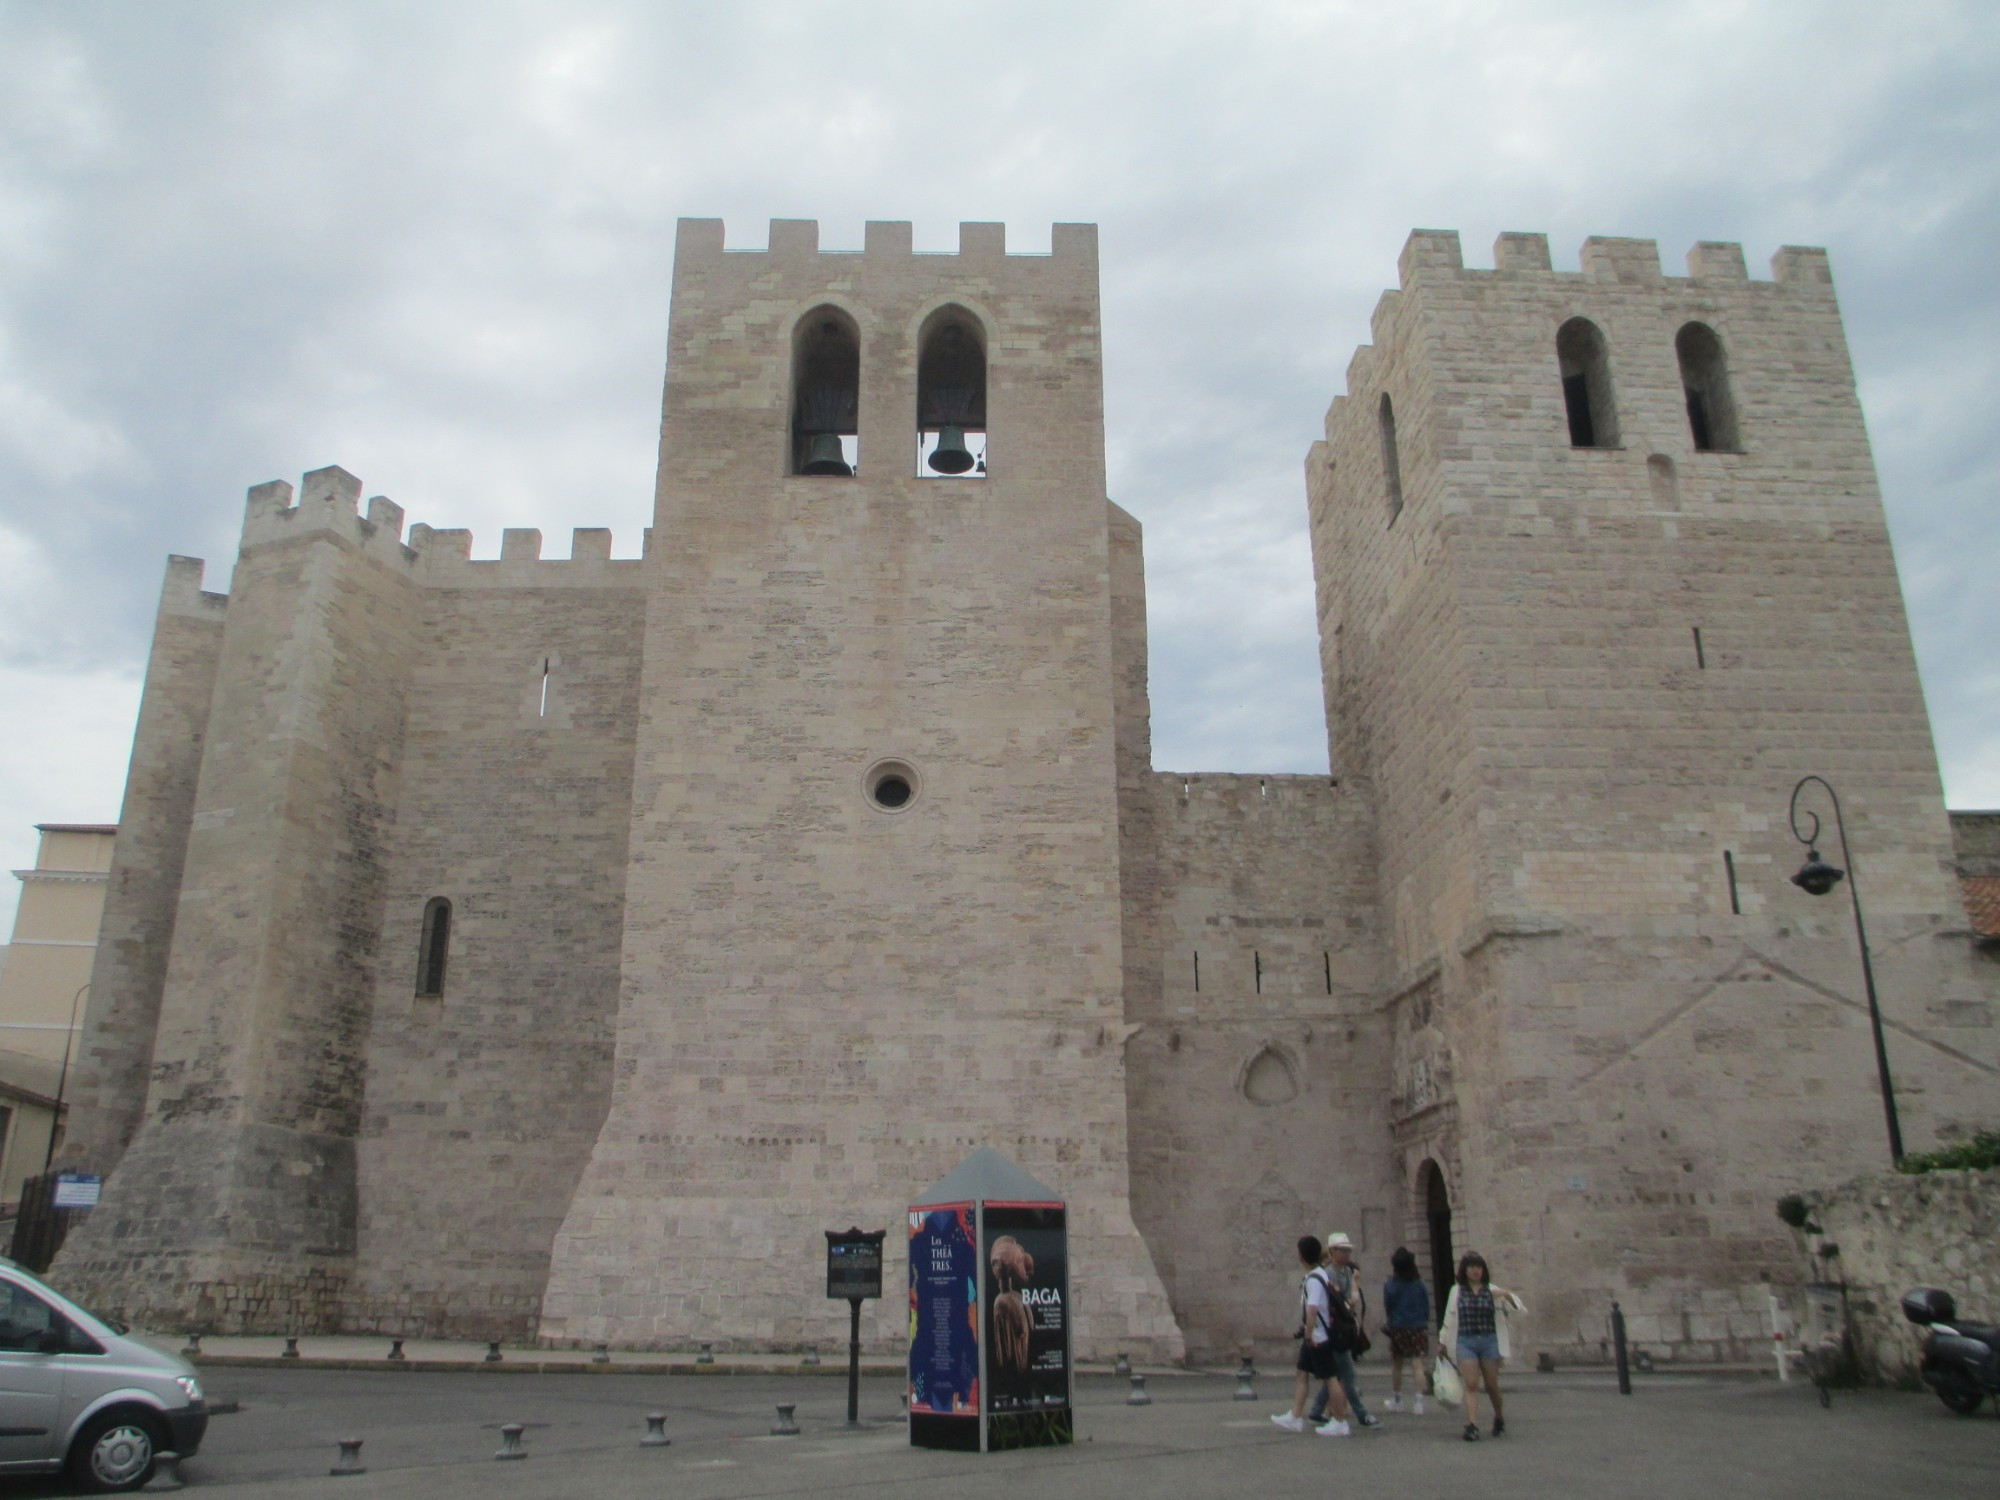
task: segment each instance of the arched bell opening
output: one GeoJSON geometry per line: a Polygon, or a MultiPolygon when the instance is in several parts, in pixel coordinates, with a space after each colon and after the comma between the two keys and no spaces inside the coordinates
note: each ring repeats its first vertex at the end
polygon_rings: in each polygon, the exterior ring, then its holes
{"type": "Polygon", "coordinates": [[[1615,448],[1619,446],[1617,412],[1611,377],[1607,343],[1601,330],[1587,318],[1573,317],[1558,329],[1556,345],[1571,446],[1579,448],[1615,448]]]}
{"type": "Polygon", "coordinates": [[[1723,346],[1715,331],[1703,323],[1691,322],[1680,328],[1675,341],[1693,445],[1698,452],[1741,452],[1736,410],[1731,389],[1723,346]]]}
{"type": "Polygon", "coordinates": [[[841,309],[828,305],[814,309],[795,326],[793,342],[793,389],[790,473],[809,476],[842,477],[854,474],[858,467],[858,406],[860,374],[859,331],[853,320],[841,309]]]}
{"type": "Polygon", "coordinates": [[[1426,1159],[1418,1169],[1418,1190],[1425,1217],[1433,1296],[1432,1319],[1434,1324],[1441,1321],[1445,1302],[1455,1280],[1455,1257],[1452,1239],[1451,1206],[1443,1170],[1435,1160],[1426,1159]]]}
{"type": "Polygon", "coordinates": [[[986,345],[983,330],[977,319],[962,307],[950,306],[938,309],[926,320],[919,337],[917,420],[917,474],[922,477],[981,478],[987,474],[986,345]]]}

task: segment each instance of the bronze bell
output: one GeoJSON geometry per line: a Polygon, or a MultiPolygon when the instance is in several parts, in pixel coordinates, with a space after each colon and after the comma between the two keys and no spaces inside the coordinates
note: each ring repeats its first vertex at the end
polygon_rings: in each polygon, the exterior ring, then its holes
{"type": "Polygon", "coordinates": [[[975,457],[966,446],[963,428],[956,426],[942,426],[937,446],[928,459],[929,466],[938,473],[949,475],[963,474],[973,467],[975,457]]]}
{"type": "Polygon", "coordinates": [[[810,436],[806,458],[799,471],[802,475],[823,476],[850,476],[854,470],[845,462],[840,435],[833,433],[817,433],[810,436]]]}

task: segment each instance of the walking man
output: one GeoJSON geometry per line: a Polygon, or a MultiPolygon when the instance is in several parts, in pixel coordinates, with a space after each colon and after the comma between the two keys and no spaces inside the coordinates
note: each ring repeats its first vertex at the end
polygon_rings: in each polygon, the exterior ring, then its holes
{"type": "MultiPolygon", "coordinates": [[[[1365,1311],[1365,1298],[1361,1291],[1356,1267],[1353,1262],[1351,1238],[1343,1232],[1333,1231],[1328,1234],[1324,1249],[1324,1274],[1328,1277],[1330,1295],[1339,1299],[1351,1315],[1356,1328],[1360,1327],[1365,1311]]],[[[1335,1348],[1332,1353],[1333,1374],[1357,1423],[1365,1428],[1380,1427],[1380,1419],[1368,1412],[1359,1393],[1355,1360],[1350,1350],[1335,1348]]],[[[1324,1414],[1326,1399],[1323,1394],[1312,1414],[1312,1420],[1318,1422],[1324,1414]]]]}
{"type": "Polygon", "coordinates": [[[1288,1411],[1272,1415],[1273,1424],[1289,1432],[1303,1432],[1307,1424],[1304,1416],[1311,1381],[1320,1380],[1323,1404],[1331,1394],[1337,1416],[1314,1429],[1322,1436],[1344,1437],[1350,1434],[1346,1398],[1326,1385],[1333,1368],[1332,1359],[1328,1273],[1321,1267],[1322,1249],[1319,1239],[1309,1235],[1297,1241],[1297,1254],[1307,1273],[1301,1285],[1301,1320],[1296,1336],[1299,1340],[1294,1400],[1288,1411]]]}

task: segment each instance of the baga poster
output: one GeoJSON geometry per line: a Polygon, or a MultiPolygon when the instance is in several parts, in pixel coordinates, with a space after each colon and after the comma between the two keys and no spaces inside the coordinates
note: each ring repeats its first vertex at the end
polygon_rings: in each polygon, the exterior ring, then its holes
{"type": "Polygon", "coordinates": [[[995,1415],[1035,1412],[1067,1407],[1070,1397],[1070,1341],[1066,1253],[1065,1209],[1059,1204],[1007,1204],[985,1203],[983,1224],[987,1270],[985,1321],[988,1344],[988,1411],[995,1415]]]}

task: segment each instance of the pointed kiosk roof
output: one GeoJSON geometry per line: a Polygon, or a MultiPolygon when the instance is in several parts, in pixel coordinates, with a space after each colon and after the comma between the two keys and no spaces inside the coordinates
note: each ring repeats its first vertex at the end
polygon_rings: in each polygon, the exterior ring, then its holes
{"type": "Polygon", "coordinates": [[[979,1147],[956,1168],[911,1200],[914,1207],[963,1202],[1067,1203],[1064,1195],[1044,1184],[1006,1156],[991,1147],[979,1147]]]}

